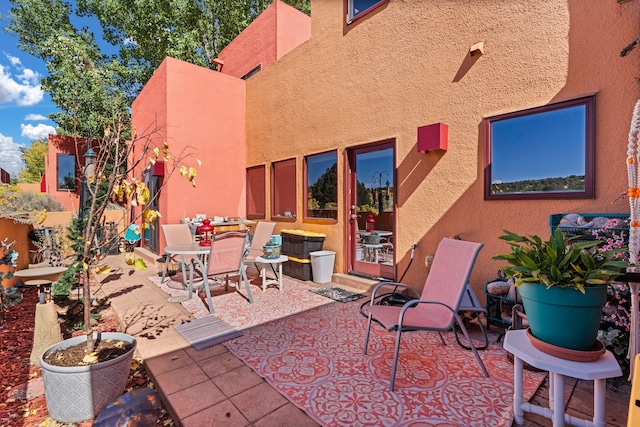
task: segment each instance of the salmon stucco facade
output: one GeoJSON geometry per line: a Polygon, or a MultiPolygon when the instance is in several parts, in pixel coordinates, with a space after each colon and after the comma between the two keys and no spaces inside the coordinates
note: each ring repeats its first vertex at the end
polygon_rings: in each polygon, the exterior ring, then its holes
{"type": "MultiPolygon", "coordinates": [[[[414,243],[414,260],[402,281],[421,287],[426,275],[425,263],[443,236],[484,243],[470,281],[480,295],[483,283],[495,277],[502,264],[490,258],[508,247],[498,238],[504,229],[523,234],[549,235],[549,215],[559,213],[628,212],[626,160],[627,139],[633,106],[640,96],[637,50],[622,58],[619,51],[640,34],[638,2],[583,2],[575,0],[452,2],[388,1],[351,23],[345,21],[345,1],[313,0],[309,38],[246,80],[226,74],[234,59],[226,56],[220,73],[166,59],[134,104],[134,122],[165,124],[174,139],[191,143],[203,163],[201,171],[224,168],[230,180],[220,183],[210,171],[198,175],[198,189],[188,191],[170,182],[162,221],[175,222],[182,216],[194,216],[204,199],[216,198],[207,215],[245,216],[278,222],[276,229],[302,229],[325,234],[324,249],[336,251],[335,273],[367,272],[360,262],[359,248],[371,249],[357,238],[369,217],[360,207],[365,205],[389,242],[385,254],[393,272],[381,271],[382,276],[399,279],[409,264],[414,243]],[[486,197],[485,169],[491,164],[487,128],[492,117],[577,99],[593,100],[593,151],[587,150],[587,174],[594,176],[593,193],[582,197],[567,196],[495,198],[486,197]],[[336,200],[324,204],[335,211],[325,216],[310,200],[313,165],[325,158],[335,158],[336,200]],[[447,145],[420,151],[419,129],[436,123],[447,145]],[[262,186],[265,194],[245,204],[245,192],[262,186]],[[366,169],[376,158],[385,157],[388,166],[366,169]],[[234,126],[234,134],[219,138],[222,127],[234,126]],[[295,193],[293,209],[281,192],[295,193]],[[295,185],[283,181],[290,176],[295,185]]],[[[257,46],[263,28],[250,26],[238,37],[249,46],[257,46]]],[[[535,163],[524,154],[512,153],[508,164],[524,171],[535,163]]],[[[245,58],[237,73],[245,73],[256,65],[245,58]]],[[[559,149],[541,153],[557,164],[559,149]]],[[[378,255],[378,245],[370,245],[378,255]]]]}

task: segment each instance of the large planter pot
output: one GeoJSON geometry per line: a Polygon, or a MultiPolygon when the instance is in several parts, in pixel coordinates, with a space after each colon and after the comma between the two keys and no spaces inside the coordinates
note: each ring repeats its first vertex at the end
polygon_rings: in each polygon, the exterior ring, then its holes
{"type": "Polygon", "coordinates": [[[82,336],[71,338],[49,347],[40,358],[45,388],[45,396],[48,410],[51,417],[59,422],[68,423],[74,423],[94,418],[98,414],[110,403],[117,399],[124,391],[137,341],[130,335],[119,333],[101,333],[103,340],[111,339],[132,343],[132,350],[112,360],[91,365],[75,367],[64,367],[56,366],[46,363],[43,359],[46,355],[59,349],[63,349],[86,341],[86,337],[82,336]]]}
{"type": "Polygon", "coordinates": [[[535,338],[550,344],[560,347],[583,351],[591,351],[596,343],[597,332],[600,324],[603,306],[606,302],[607,292],[607,286],[585,287],[585,294],[571,288],[563,288],[555,286],[547,289],[545,285],[534,283],[524,283],[518,287],[519,294],[521,295],[531,332],[535,338]]]}

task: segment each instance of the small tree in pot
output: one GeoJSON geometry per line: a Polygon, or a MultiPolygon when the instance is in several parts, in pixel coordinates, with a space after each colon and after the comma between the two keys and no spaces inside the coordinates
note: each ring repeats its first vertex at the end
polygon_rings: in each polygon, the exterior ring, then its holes
{"type": "Polygon", "coordinates": [[[492,259],[506,261],[509,265],[502,269],[509,278],[513,278],[522,298],[533,336],[552,345],[582,351],[590,350],[594,346],[602,312],[602,308],[606,301],[607,286],[615,281],[629,265],[625,255],[626,249],[620,248],[609,250],[601,249],[605,242],[601,240],[577,241],[572,237],[568,238],[558,228],[546,242],[537,236],[523,236],[506,230],[500,238],[508,243],[511,249],[510,253],[498,254],[492,259]]]}

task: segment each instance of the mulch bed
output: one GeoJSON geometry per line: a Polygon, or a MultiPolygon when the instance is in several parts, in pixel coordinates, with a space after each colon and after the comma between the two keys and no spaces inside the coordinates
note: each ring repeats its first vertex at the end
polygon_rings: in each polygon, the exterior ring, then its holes
{"type": "MultiPolygon", "coordinates": [[[[9,427],[56,426],[70,425],[57,423],[49,417],[44,395],[34,396],[28,396],[21,392],[21,386],[31,380],[36,380],[42,376],[40,368],[30,365],[30,356],[33,345],[35,314],[35,307],[39,299],[37,288],[23,288],[23,302],[5,311],[5,319],[0,325],[0,425],[9,427]]],[[[134,358],[126,387],[125,392],[141,388],[154,388],[153,384],[148,377],[140,360],[134,358]]],[[[97,322],[101,330],[110,331],[119,330],[119,322],[114,313],[106,306],[102,306],[100,310],[102,315],[97,322]]],[[[161,426],[176,426],[163,407],[161,417],[156,425],[161,426]]],[[[86,421],[76,425],[83,427],[90,427],[93,421],[86,421]]],[[[62,327],[65,337],[69,334],[62,327]]]]}

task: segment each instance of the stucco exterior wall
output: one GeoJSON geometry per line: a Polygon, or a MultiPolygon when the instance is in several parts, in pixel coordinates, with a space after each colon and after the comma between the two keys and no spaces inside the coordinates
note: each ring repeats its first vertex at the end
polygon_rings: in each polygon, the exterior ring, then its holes
{"type": "MultiPolygon", "coordinates": [[[[302,228],[327,234],[324,248],[337,251],[336,270],[345,272],[344,149],[376,141],[395,139],[396,146],[397,234],[394,239],[399,274],[408,264],[411,243],[418,243],[415,261],[404,280],[421,288],[426,275],[424,257],[433,254],[440,238],[458,235],[463,239],[484,243],[470,282],[480,294],[483,283],[496,276],[501,264],[490,258],[508,247],[497,238],[505,228],[520,233],[549,235],[549,214],[567,212],[627,212],[627,201],[619,196],[626,191],[626,142],[632,108],[640,94],[635,78],[638,74],[638,51],[622,59],[619,50],[639,35],[638,19],[639,3],[583,2],[576,0],[452,2],[391,1],[349,26],[344,25],[343,1],[312,1],[312,38],[247,82],[247,167],[292,158],[297,158],[298,212],[302,212],[305,197],[302,185],[304,156],[338,147],[339,211],[337,223],[326,225],[298,218],[295,223],[278,224],[277,228],[302,228]],[[591,94],[596,92],[596,199],[515,201],[486,201],[482,198],[485,148],[483,121],[485,117],[591,94]],[[449,125],[448,152],[416,152],[416,127],[441,121],[449,125]],[[484,40],[484,54],[471,59],[469,46],[484,40]]],[[[270,176],[265,185],[269,193],[270,176]]]]}
{"type": "MultiPolygon", "coordinates": [[[[245,116],[245,81],[172,58],[166,58],[133,104],[134,125],[139,133],[146,129],[159,129],[152,137],[155,145],[167,140],[173,159],[165,163],[165,186],[161,191],[159,207],[162,216],[158,225],[168,223],[177,223],[184,217],[193,218],[198,212],[210,216],[245,216],[245,169],[246,165],[245,116]],[[177,169],[170,178],[174,163],[178,156],[187,156],[181,164],[197,167],[196,188],[186,179],[180,176],[177,169]],[[201,166],[197,165],[196,160],[201,160],[201,166]]],[[[160,252],[164,246],[164,239],[161,234],[160,252]]]]}
{"type": "Polygon", "coordinates": [[[292,7],[280,1],[275,1],[268,7],[243,31],[219,53],[218,58],[224,62],[220,72],[240,78],[259,65],[264,69],[279,58],[283,56],[310,37],[311,27],[310,23],[311,18],[292,7]]]}
{"type": "Polygon", "coordinates": [[[73,138],[68,136],[58,135],[49,135],[48,140],[48,151],[45,158],[45,169],[46,193],[60,201],[65,210],[74,211],[78,211],[80,188],[80,169],[83,165],[78,162],[84,163],[84,154],[87,150],[85,138],[73,138]],[[75,155],[76,164],[76,187],[75,191],[57,190],[57,154],[75,155]]]}

